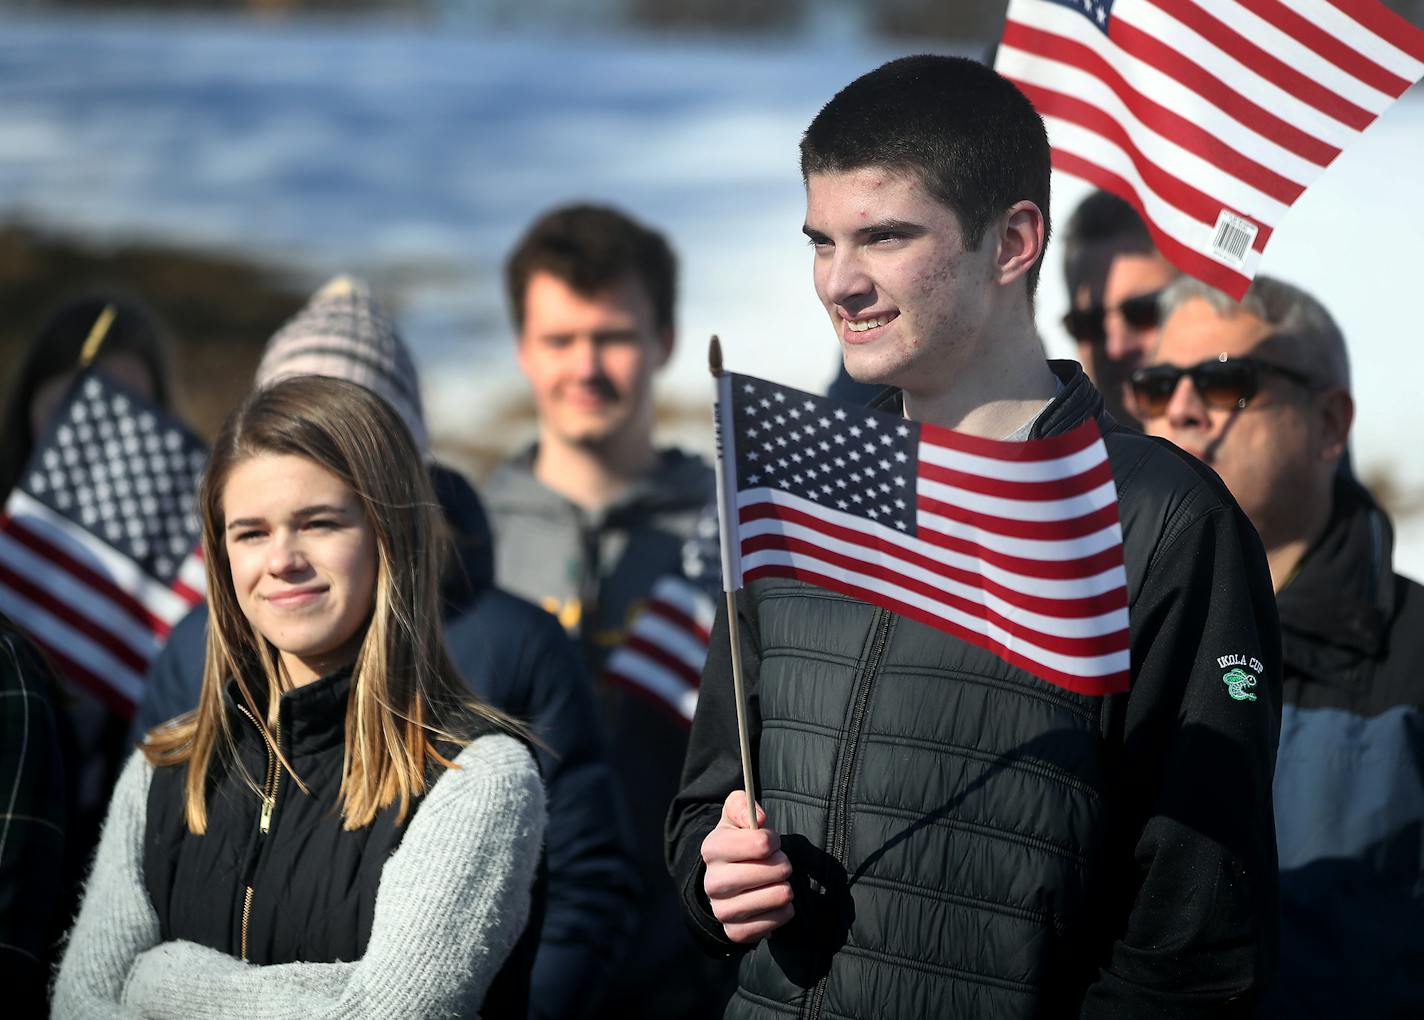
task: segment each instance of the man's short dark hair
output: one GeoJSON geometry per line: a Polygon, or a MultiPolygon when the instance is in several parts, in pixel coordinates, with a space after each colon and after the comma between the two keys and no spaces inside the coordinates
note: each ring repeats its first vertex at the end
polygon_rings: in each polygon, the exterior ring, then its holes
{"type": "Polygon", "coordinates": [[[614,208],[579,203],[546,212],[528,229],[506,262],[506,284],[511,313],[517,329],[522,330],[525,317],[525,296],[530,279],[538,272],[549,273],[579,294],[591,298],[630,275],[641,282],[650,301],[658,330],[670,330],[673,325],[676,279],[676,257],[663,236],[614,208]]]}
{"type": "MultiPolygon", "coordinates": [[[[1043,122],[1026,97],[1009,81],[982,64],[968,58],[922,55],[896,59],[853,81],[829,101],[808,127],[800,145],[803,180],[816,173],[842,173],[873,166],[915,174],[936,199],[956,214],[968,245],[977,247],[992,221],[1018,201],[1031,200],[1043,213],[1046,243],[1050,226],[1049,209],[1050,148],[1043,122]]],[[[1028,273],[1029,293],[1035,290],[1042,257],[1028,273]]]]}
{"type": "Polygon", "coordinates": [[[1110,192],[1098,189],[1083,200],[1069,217],[1062,240],[1064,249],[1065,273],[1070,300],[1093,270],[1086,257],[1092,246],[1110,242],[1117,254],[1153,255],[1157,250],[1147,226],[1130,203],[1110,192]]]}

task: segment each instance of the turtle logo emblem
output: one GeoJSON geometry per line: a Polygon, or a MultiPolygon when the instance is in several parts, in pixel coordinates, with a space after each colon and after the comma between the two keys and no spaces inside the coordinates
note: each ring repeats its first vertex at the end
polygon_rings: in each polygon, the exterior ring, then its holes
{"type": "Polygon", "coordinates": [[[1227,685],[1229,696],[1233,699],[1239,701],[1257,701],[1257,696],[1246,689],[1257,685],[1257,678],[1240,668],[1234,668],[1223,676],[1223,682],[1227,685]]]}

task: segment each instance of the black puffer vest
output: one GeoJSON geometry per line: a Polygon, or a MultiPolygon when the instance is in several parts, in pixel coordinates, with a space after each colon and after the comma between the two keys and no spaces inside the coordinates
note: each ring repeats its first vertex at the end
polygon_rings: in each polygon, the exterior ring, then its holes
{"type": "MultiPolygon", "coordinates": [[[[309,792],[305,792],[278,765],[255,723],[229,687],[226,700],[238,751],[238,769],[214,765],[209,784],[207,833],[197,836],[187,829],[183,807],[187,766],[156,768],[149,791],[143,861],[146,887],[159,919],[162,939],[191,941],[259,965],[353,961],[362,957],[371,933],[377,889],[384,864],[403,838],[406,823],[397,821],[397,804],[382,810],[372,823],[356,831],[343,830],[338,807],[350,673],[342,672],[282,694],[277,734],[283,751],[309,792]]],[[[482,1016],[523,1018],[543,899],[542,885],[536,889],[530,924],[489,992],[482,1016]]],[[[494,728],[477,719],[472,739],[494,728]]],[[[406,821],[420,806],[416,800],[406,821]]]]}
{"type": "MultiPolygon", "coordinates": [[[[728,655],[710,657],[685,773],[707,805],[696,824],[683,827],[675,806],[672,829],[694,916],[714,950],[744,953],[728,1020],[883,1018],[1007,1020],[1065,1016],[1200,1015],[1171,995],[1225,998],[1252,985],[1274,953],[1274,859],[1268,787],[1278,715],[1279,640],[1264,557],[1244,518],[1214,477],[1162,443],[1122,432],[1101,417],[1124,533],[1133,663],[1132,691],[1093,698],[1041,680],[987,650],[895,613],[798,580],[762,577],[738,594],[759,798],[793,868],[796,917],[748,950],[727,944],[701,890],[700,845],[737,773],[713,770],[735,754],[728,655]],[[1265,661],[1259,702],[1246,710],[1226,695],[1216,657],[1244,651],[1265,661]]],[[[1038,434],[1056,434],[1102,412],[1100,399],[1073,365],[1062,394],[1039,421],[1038,434]]],[[[719,620],[712,647],[727,640],[725,620],[719,620]]]]}

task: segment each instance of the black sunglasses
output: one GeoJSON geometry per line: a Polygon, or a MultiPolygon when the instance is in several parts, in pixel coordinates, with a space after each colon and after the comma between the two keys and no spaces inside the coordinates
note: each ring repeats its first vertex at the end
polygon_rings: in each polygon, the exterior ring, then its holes
{"type": "Polygon", "coordinates": [[[1319,389],[1318,384],[1308,376],[1295,370],[1253,358],[1232,358],[1222,355],[1186,368],[1165,364],[1142,367],[1132,373],[1129,383],[1137,416],[1143,419],[1159,417],[1165,413],[1182,377],[1189,376],[1194,388],[1206,406],[1218,409],[1244,409],[1258,392],[1262,375],[1276,375],[1309,390],[1319,389]]]}
{"type": "MultiPolygon", "coordinates": [[[[1099,345],[1106,341],[1105,318],[1111,309],[1097,305],[1086,308],[1071,310],[1064,315],[1062,322],[1064,328],[1077,342],[1099,345]]],[[[1125,298],[1114,308],[1129,326],[1135,329],[1155,328],[1160,322],[1160,290],[1125,298]]]]}

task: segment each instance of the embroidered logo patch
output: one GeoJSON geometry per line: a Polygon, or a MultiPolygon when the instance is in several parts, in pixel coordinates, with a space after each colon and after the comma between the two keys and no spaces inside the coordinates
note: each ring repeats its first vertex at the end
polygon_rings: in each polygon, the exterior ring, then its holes
{"type": "Polygon", "coordinates": [[[1246,690],[1257,685],[1257,678],[1240,668],[1234,668],[1224,675],[1222,679],[1227,686],[1229,695],[1232,699],[1240,701],[1257,701],[1256,695],[1246,690]]]}

